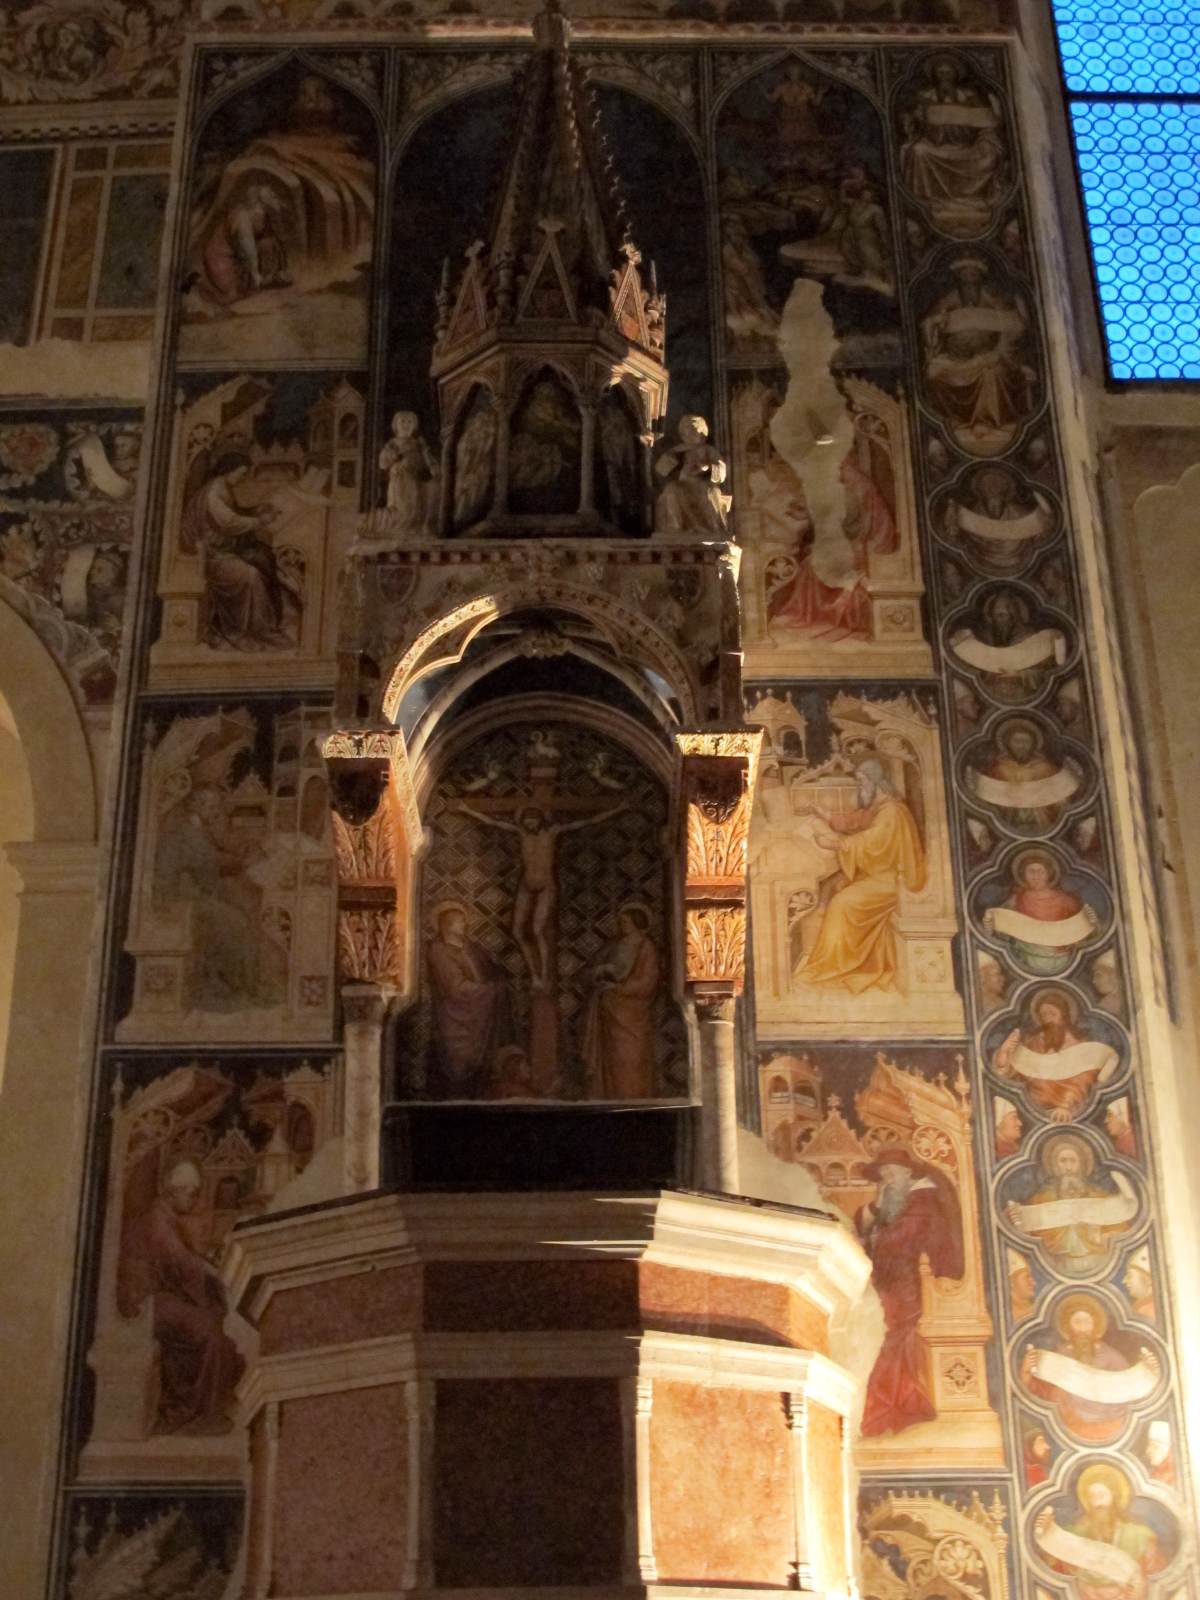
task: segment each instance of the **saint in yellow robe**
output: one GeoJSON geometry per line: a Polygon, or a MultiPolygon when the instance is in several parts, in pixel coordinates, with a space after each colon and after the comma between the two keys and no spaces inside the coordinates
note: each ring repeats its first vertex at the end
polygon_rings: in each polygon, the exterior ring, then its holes
{"type": "Polygon", "coordinates": [[[897,960],[894,921],[901,881],[910,891],[919,891],[927,881],[925,857],[916,824],[905,802],[887,795],[865,810],[843,819],[825,818],[834,828],[847,834],[837,845],[838,864],[847,882],[830,897],[815,943],[796,969],[796,977],[806,984],[837,984],[856,995],[873,988],[892,990],[896,987],[897,960]]]}

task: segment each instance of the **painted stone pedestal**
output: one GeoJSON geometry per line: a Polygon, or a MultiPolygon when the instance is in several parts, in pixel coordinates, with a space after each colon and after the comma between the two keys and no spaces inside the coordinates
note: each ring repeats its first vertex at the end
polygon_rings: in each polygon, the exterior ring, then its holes
{"type": "Polygon", "coordinates": [[[853,1523],[849,1499],[849,1376],[826,1355],[829,1330],[863,1292],[869,1263],[840,1226],[816,1213],[690,1193],[384,1195],[269,1219],[239,1229],[226,1263],[232,1299],[259,1330],[261,1349],[239,1392],[251,1447],[246,1597],[376,1600],[416,1592],[514,1596],[526,1590],[605,1597],[794,1589],[830,1597],[849,1595],[853,1523]]]}

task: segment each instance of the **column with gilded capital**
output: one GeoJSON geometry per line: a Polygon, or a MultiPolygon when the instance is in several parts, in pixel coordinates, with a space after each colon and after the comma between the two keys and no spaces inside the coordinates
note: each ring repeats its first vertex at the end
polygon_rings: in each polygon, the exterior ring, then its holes
{"type": "Polygon", "coordinates": [[[401,984],[406,959],[405,926],[410,839],[415,811],[407,784],[407,759],[401,734],[390,732],[335,732],[324,746],[332,799],[332,824],[338,874],[337,954],[344,1029],[344,1068],[343,1175],[347,1194],[377,1188],[380,1177],[380,1132],[383,1086],[382,1039],[388,1006],[401,984]]]}
{"type": "Polygon", "coordinates": [[[678,734],[675,739],[681,762],[681,810],[685,849],[684,904],[686,927],[686,981],[696,1008],[699,1029],[702,1114],[702,1175],[705,1185],[729,1193],[738,1192],[736,1094],[737,1002],[745,984],[748,835],[761,733],[742,729],[678,734]]]}

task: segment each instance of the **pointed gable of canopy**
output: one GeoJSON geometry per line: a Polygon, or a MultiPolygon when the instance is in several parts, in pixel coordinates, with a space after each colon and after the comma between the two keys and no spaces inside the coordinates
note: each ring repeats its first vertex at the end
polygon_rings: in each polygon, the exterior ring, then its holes
{"type": "Polygon", "coordinates": [[[556,323],[611,330],[630,343],[661,357],[664,346],[665,303],[650,272],[650,284],[643,279],[640,254],[632,242],[628,213],[599,125],[599,114],[581,68],[569,51],[570,27],[554,0],[534,22],[534,52],[526,69],[512,144],[501,182],[489,238],[472,246],[457,286],[444,285],[445,316],[439,334],[435,373],[449,352],[479,337],[484,328],[556,323]]]}
{"type": "Polygon", "coordinates": [[[473,243],[457,277],[446,264],[439,293],[432,374],[438,385],[443,441],[440,530],[454,536],[645,536],[653,528],[652,447],[666,407],[665,306],[652,266],[645,276],[585,74],[569,50],[569,26],[554,0],[533,27],[533,44],[487,238],[473,243]]]}

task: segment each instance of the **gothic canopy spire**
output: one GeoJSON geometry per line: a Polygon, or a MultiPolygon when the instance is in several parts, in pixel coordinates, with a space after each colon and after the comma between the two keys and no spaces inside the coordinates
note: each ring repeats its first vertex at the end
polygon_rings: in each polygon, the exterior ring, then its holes
{"type": "Polygon", "coordinates": [[[439,346],[456,345],[489,327],[528,323],[570,323],[594,328],[607,325],[628,342],[662,358],[665,302],[651,276],[649,289],[643,281],[625,204],[600,129],[598,111],[579,64],[569,52],[570,25],[556,0],[547,0],[546,8],[534,21],[534,52],[526,68],[514,134],[488,240],[472,247],[451,308],[448,282],[439,298],[439,346]]]}

